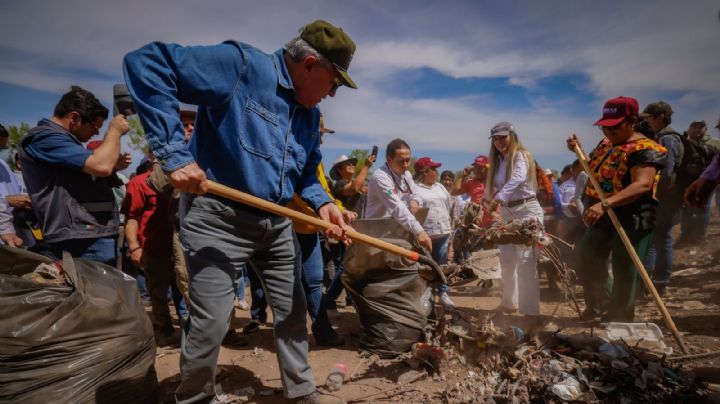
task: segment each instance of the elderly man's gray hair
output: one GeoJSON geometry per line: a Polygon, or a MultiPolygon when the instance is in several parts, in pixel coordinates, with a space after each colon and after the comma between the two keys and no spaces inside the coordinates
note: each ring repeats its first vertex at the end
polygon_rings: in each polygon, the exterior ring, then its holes
{"type": "Polygon", "coordinates": [[[287,43],[284,48],[290,56],[294,61],[298,62],[302,60],[308,56],[313,56],[317,58],[321,63],[331,63],[323,56],[309,44],[298,36],[287,43]]]}

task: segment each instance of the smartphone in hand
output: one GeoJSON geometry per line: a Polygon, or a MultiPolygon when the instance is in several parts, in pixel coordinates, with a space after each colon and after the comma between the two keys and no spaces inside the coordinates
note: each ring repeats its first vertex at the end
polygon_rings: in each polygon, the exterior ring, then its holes
{"type": "Polygon", "coordinates": [[[370,155],[375,156],[377,156],[379,150],[377,145],[374,145],[372,151],[370,155]]]}

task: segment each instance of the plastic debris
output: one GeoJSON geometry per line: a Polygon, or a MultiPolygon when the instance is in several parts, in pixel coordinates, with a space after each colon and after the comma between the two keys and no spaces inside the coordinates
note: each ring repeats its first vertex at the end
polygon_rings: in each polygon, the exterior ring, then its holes
{"type": "Polygon", "coordinates": [[[331,392],[338,391],[342,386],[344,380],[347,375],[348,371],[347,366],[342,363],[336,363],[333,368],[328,375],[325,384],[326,389],[331,392]]]}
{"type": "Polygon", "coordinates": [[[578,399],[582,394],[582,392],[580,384],[574,377],[570,376],[565,379],[559,383],[555,384],[550,388],[552,392],[560,398],[560,399],[570,401],[578,399]]]}

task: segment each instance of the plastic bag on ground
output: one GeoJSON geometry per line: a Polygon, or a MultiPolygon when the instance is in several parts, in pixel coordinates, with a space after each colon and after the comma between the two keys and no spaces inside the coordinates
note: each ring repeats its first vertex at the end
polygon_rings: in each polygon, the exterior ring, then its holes
{"type": "Polygon", "coordinates": [[[0,325],[0,402],[49,403],[64,402],[153,403],[157,401],[157,378],[154,367],[155,345],[152,326],[141,302],[135,280],[112,267],[80,259],[75,260],[66,254],[62,263],[65,281],[58,284],[46,284],[24,278],[23,275],[33,272],[40,264],[53,264],[49,258],[16,248],[0,247],[0,325]]]}
{"type": "MultiPolygon", "coordinates": [[[[410,350],[411,346],[420,339],[431,309],[428,303],[428,283],[418,275],[419,264],[398,256],[361,243],[354,243],[346,252],[342,282],[357,308],[360,320],[364,328],[364,334],[360,342],[361,348],[384,357],[392,357],[410,350]]],[[[400,227],[398,223],[392,219],[370,219],[353,222],[353,227],[360,232],[407,249],[413,249],[414,236],[400,227]]]]}

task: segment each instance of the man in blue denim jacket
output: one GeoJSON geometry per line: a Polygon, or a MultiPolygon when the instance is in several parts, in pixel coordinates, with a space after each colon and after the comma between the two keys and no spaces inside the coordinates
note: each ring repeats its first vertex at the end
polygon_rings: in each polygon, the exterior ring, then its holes
{"type": "Polygon", "coordinates": [[[320,217],[337,225],[327,233],[329,237],[343,239],[346,226],[339,211],[318,183],[316,170],[321,158],[319,147],[319,112],[316,105],[329,95],[333,96],[340,85],[357,88],[347,71],[355,49],[352,39],[340,29],[320,19],[302,28],[299,36],[270,56],[247,44],[230,41],[214,46],[183,47],[175,44],[152,43],[128,54],[124,61],[125,77],[152,150],[174,186],[182,191],[180,237],[187,257],[191,311],[183,336],[180,362],[182,381],[176,392],[177,402],[210,402],[220,393],[215,390],[216,365],[221,341],[228,327],[236,283],[246,262],[250,262],[264,285],[273,313],[275,341],[285,397],[303,402],[319,402],[333,397],[317,395],[307,356],[306,302],[298,273],[294,273],[295,253],[291,221],[205,193],[209,179],[281,205],[287,204],[295,192],[312,207],[320,217]],[[195,133],[189,146],[185,144],[183,127],[178,116],[180,102],[198,105],[195,133]]]}

